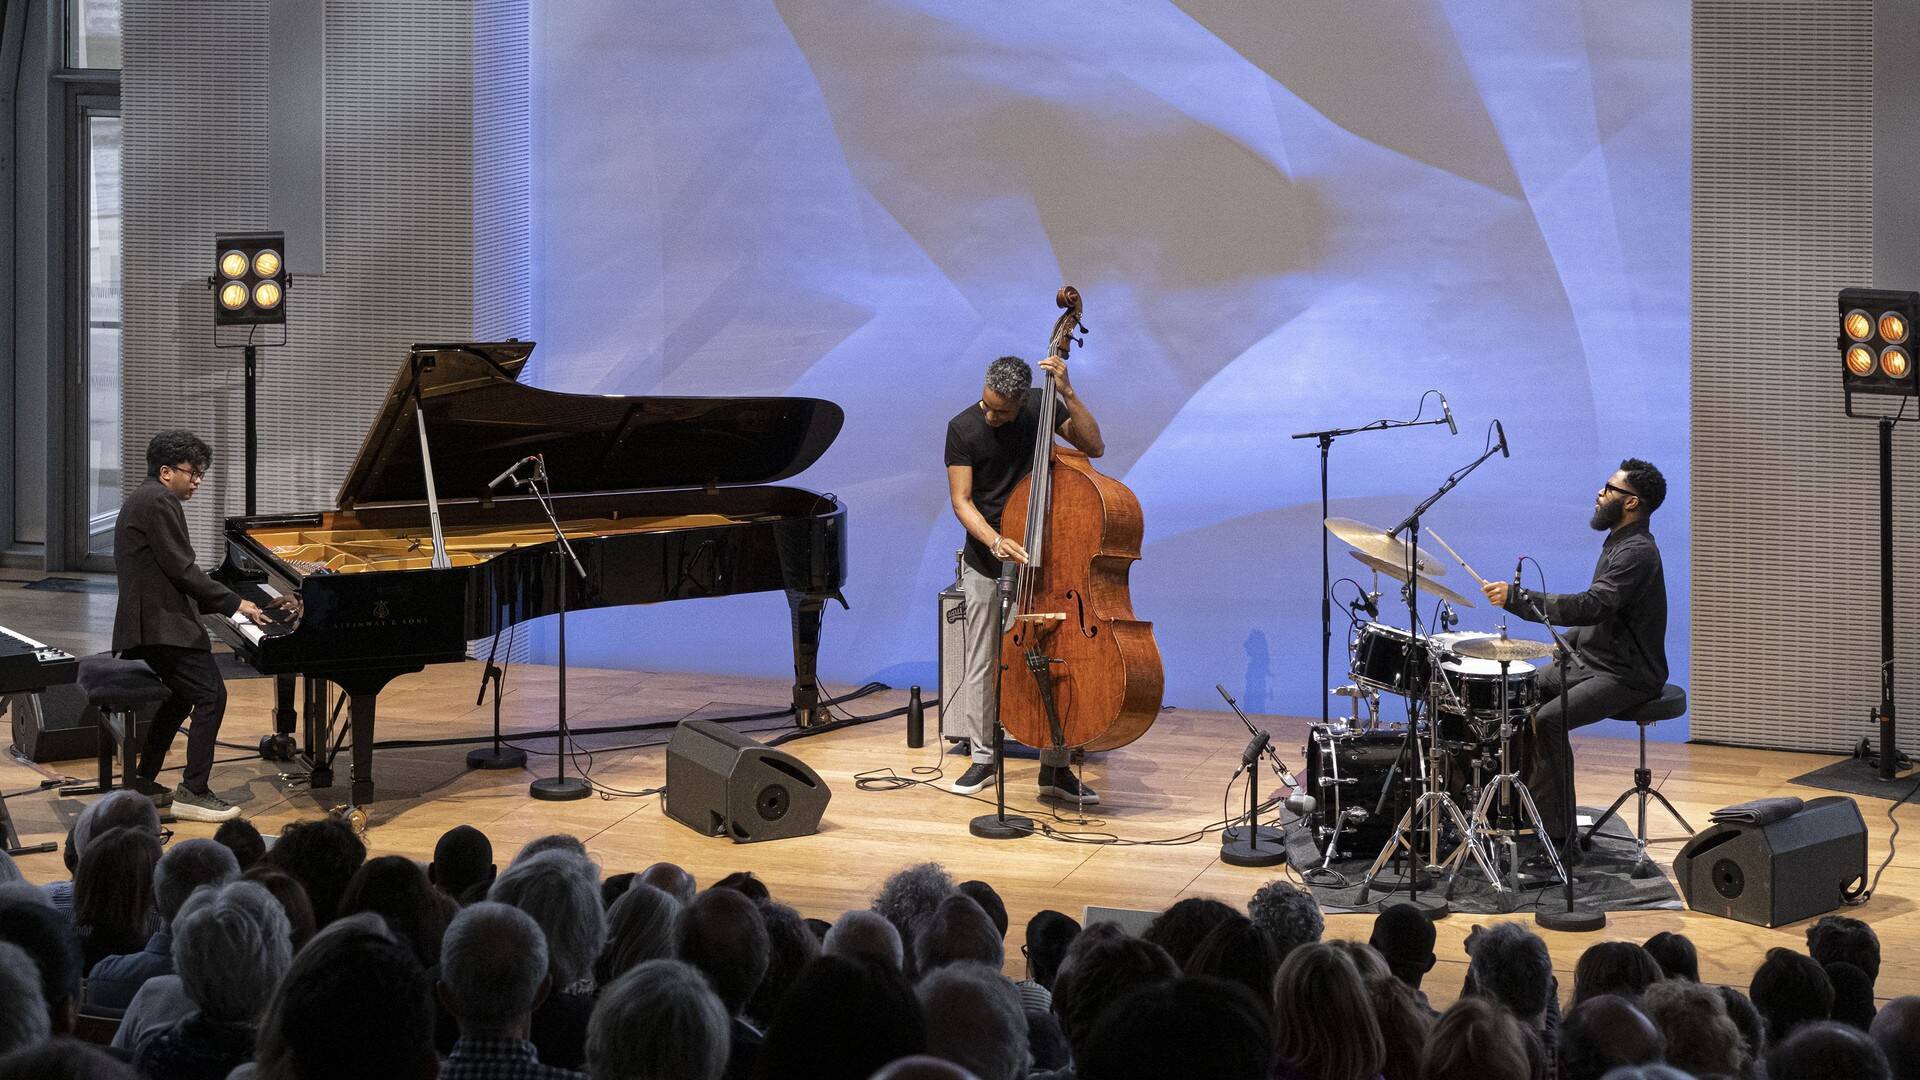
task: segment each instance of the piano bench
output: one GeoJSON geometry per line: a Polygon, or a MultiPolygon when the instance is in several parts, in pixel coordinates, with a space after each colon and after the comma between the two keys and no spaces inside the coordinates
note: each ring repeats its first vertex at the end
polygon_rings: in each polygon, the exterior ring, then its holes
{"type": "Polygon", "coordinates": [[[95,711],[98,730],[98,783],[60,788],[62,795],[104,794],[115,789],[113,766],[117,750],[122,766],[121,785],[132,787],[138,743],[137,718],[140,707],[165,701],[172,692],[143,661],[120,659],[108,654],[80,658],[76,680],[95,711]]]}

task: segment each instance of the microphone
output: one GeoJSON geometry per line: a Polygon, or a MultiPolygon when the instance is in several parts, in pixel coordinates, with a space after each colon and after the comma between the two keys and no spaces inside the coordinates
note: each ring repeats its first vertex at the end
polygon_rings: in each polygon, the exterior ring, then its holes
{"type": "Polygon", "coordinates": [[[517,478],[520,469],[529,464],[538,461],[538,454],[527,456],[517,461],[492,480],[486,487],[489,492],[494,491],[510,480],[517,478]]]}
{"type": "Polygon", "coordinates": [[[1517,558],[1515,574],[1510,587],[1509,598],[1509,604],[1517,597],[1521,588],[1522,572],[1526,556],[1522,555],[1517,558]]]}
{"type": "Polygon", "coordinates": [[[1318,804],[1316,799],[1310,795],[1296,794],[1285,797],[1282,805],[1289,811],[1302,816],[1312,813],[1317,809],[1318,804]]]}
{"type": "Polygon", "coordinates": [[[1270,742],[1271,736],[1266,730],[1260,730],[1250,741],[1243,752],[1241,767],[1244,770],[1252,767],[1257,761],[1270,742]]]}
{"type": "Polygon", "coordinates": [[[1458,428],[1445,395],[1442,392],[1439,396],[1442,404],[1444,419],[1452,435],[1458,435],[1458,428]]]}
{"type": "Polygon", "coordinates": [[[1509,446],[1504,431],[1504,427],[1498,419],[1495,419],[1494,424],[1499,437],[1499,447],[1502,457],[1506,458],[1510,457],[1509,446]]]}
{"type": "Polygon", "coordinates": [[[1359,599],[1354,606],[1361,610],[1366,612],[1369,618],[1377,620],[1379,616],[1379,611],[1377,603],[1372,594],[1362,591],[1359,599]]]}

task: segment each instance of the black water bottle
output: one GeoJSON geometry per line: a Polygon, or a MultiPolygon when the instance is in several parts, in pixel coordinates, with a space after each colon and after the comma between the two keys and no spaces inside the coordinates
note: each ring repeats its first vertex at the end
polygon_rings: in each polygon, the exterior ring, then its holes
{"type": "Polygon", "coordinates": [[[910,695],[906,713],[907,725],[907,744],[909,748],[918,749],[924,745],[924,708],[921,698],[921,688],[914,684],[910,689],[910,695]]]}

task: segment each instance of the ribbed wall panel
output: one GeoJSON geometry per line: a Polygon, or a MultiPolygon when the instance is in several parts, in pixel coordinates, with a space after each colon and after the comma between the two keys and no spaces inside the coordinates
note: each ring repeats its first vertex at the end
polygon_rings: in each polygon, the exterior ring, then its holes
{"type": "MultiPolygon", "coordinates": [[[[1694,3],[1693,266],[1693,551],[1691,733],[1698,740],[1792,749],[1841,750],[1872,730],[1866,712],[1879,698],[1878,485],[1875,424],[1844,417],[1836,340],[1836,291],[1845,286],[1874,284],[1874,73],[1872,0],[1770,2],[1698,0],[1694,3]]],[[[1912,425],[1902,425],[1896,528],[1910,539],[1917,520],[1912,425]]],[[[1901,654],[1913,658],[1920,582],[1909,557],[1897,583],[1901,654]]],[[[1920,702],[1920,663],[1898,669],[1901,700],[1920,702]]]]}

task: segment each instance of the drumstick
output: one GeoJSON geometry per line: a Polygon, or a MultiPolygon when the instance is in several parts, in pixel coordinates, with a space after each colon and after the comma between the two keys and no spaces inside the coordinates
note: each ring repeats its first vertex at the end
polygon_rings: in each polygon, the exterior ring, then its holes
{"type": "Polygon", "coordinates": [[[1427,535],[1436,541],[1482,586],[1488,585],[1487,580],[1483,578],[1436,532],[1430,528],[1425,530],[1427,535]]]}

